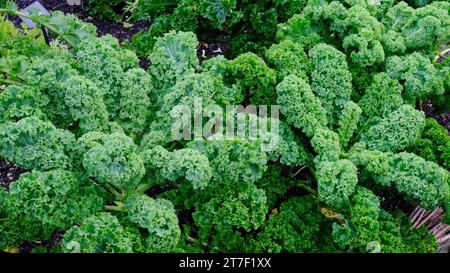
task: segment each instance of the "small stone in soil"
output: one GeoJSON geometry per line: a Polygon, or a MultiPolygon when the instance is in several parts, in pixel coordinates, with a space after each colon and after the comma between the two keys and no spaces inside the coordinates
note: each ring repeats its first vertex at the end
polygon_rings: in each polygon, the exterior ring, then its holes
{"type": "Polygon", "coordinates": [[[7,190],[9,189],[9,185],[20,177],[20,175],[24,173],[29,172],[29,170],[24,169],[14,165],[0,158],[0,187],[1,187],[7,190]]]}

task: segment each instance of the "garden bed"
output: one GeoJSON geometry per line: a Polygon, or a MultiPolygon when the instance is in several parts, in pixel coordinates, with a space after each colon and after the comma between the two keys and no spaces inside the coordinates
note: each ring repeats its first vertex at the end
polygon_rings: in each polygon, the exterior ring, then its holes
{"type": "MultiPolygon", "coordinates": [[[[18,247],[21,252],[42,252],[61,251],[70,252],[71,242],[68,238],[82,236],[85,226],[81,225],[81,220],[85,220],[96,228],[103,227],[107,221],[120,221],[113,227],[108,226],[106,231],[96,229],[96,233],[111,232],[122,245],[117,246],[117,252],[139,252],[148,247],[136,237],[148,238],[147,242],[153,240],[151,235],[155,227],[149,227],[147,222],[132,222],[142,216],[125,216],[134,209],[142,208],[162,211],[161,215],[153,217],[166,217],[163,221],[169,222],[164,238],[155,237],[163,243],[152,243],[158,246],[152,250],[156,252],[177,251],[224,251],[256,251],[260,252],[273,251],[272,246],[278,251],[316,251],[314,247],[308,248],[308,238],[332,240],[330,234],[315,235],[308,230],[312,225],[318,233],[320,228],[326,225],[325,232],[330,232],[332,225],[333,233],[338,229],[345,233],[360,232],[343,223],[347,222],[366,227],[362,222],[358,222],[364,215],[359,217],[353,216],[353,209],[359,213],[373,213],[377,215],[369,217],[375,226],[379,225],[380,236],[382,236],[381,226],[386,225],[397,225],[394,234],[400,234],[410,240],[424,239],[416,247],[422,251],[426,251],[430,237],[422,232],[427,222],[423,221],[421,231],[413,231],[405,227],[405,217],[413,216],[416,222],[424,220],[416,215],[419,211],[423,217],[431,215],[438,211],[436,218],[427,228],[439,233],[439,222],[446,212],[442,209],[436,209],[430,214],[420,209],[421,205],[430,209],[445,203],[445,198],[436,197],[441,190],[445,190],[445,169],[438,165],[448,165],[446,157],[440,154],[444,148],[433,147],[437,140],[421,132],[425,130],[431,135],[439,131],[440,126],[428,121],[425,127],[425,119],[418,110],[424,111],[426,117],[436,120],[450,136],[450,109],[442,111],[442,105],[436,106],[432,99],[419,99],[414,103],[400,103],[388,112],[375,117],[368,118],[361,123],[357,120],[352,124],[353,115],[360,116],[366,113],[357,104],[350,100],[350,94],[343,95],[348,102],[342,110],[342,116],[347,117],[348,128],[358,129],[358,134],[352,131],[346,140],[341,121],[332,120],[342,118],[330,110],[330,104],[319,105],[321,100],[327,101],[327,84],[322,83],[331,77],[336,77],[336,82],[342,81],[334,86],[339,92],[345,92],[345,88],[352,83],[351,77],[347,63],[355,60],[341,52],[330,45],[318,44],[305,54],[302,47],[287,39],[282,42],[272,41],[276,46],[270,47],[269,51],[261,53],[254,49],[259,55],[252,53],[238,53],[236,37],[228,36],[227,32],[210,27],[201,27],[195,38],[186,32],[180,33],[171,32],[158,40],[148,56],[139,56],[139,65],[142,70],[135,66],[134,61],[138,57],[122,48],[133,49],[130,41],[138,32],[147,33],[152,24],[151,20],[121,22],[101,19],[78,6],[69,6],[64,1],[42,0],[41,3],[50,11],[59,11],[76,15],[83,21],[91,23],[96,26],[99,37],[109,34],[116,38],[122,46],[119,50],[113,42],[101,40],[84,33],[86,40],[92,39],[92,44],[83,43],[82,39],[70,43],[76,50],[76,65],[69,62],[63,65],[72,66],[72,74],[66,77],[75,80],[69,85],[63,85],[68,91],[72,88],[78,93],[92,86],[91,92],[102,92],[102,96],[112,89],[118,92],[108,103],[121,96],[120,106],[105,103],[103,111],[114,117],[117,124],[111,125],[104,119],[96,124],[90,124],[81,118],[85,113],[78,112],[77,101],[72,106],[58,105],[48,105],[44,107],[56,107],[57,111],[72,107],[71,112],[60,115],[73,121],[59,121],[59,114],[51,113],[43,120],[26,117],[27,126],[48,132],[47,141],[53,141],[53,137],[59,140],[42,146],[48,145],[50,154],[52,149],[57,150],[58,154],[50,164],[60,161],[61,169],[73,170],[79,168],[92,184],[88,186],[80,182],[79,188],[70,189],[75,192],[82,188],[89,188],[89,202],[97,204],[99,198],[104,201],[104,209],[98,208],[96,213],[105,213],[95,219],[87,216],[76,221],[74,226],[67,224],[63,228],[56,228],[46,240],[22,241],[18,247]],[[153,127],[156,132],[172,121],[160,113],[167,111],[164,107],[156,108],[155,103],[165,102],[169,104],[182,99],[190,103],[189,99],[196,88],[202,89],[203,84],[214,87],[215,83],[228,92],[242,91],[242,97],[235,98],[226,94],[221,98],[213,98],[224,104],[232,102],[247,104],[254,103],[281,103],[281,113],[287,126],[284,132],[283,138],[289,139],[281,154],[264,154],[253,147],[251,143],[239,144],[212,144],[208,143],[197,146],[182,142],[169,141],[159,145],[152,143],[152,138],[158,139],[159,135],[147,131],[148,126],[152,126],[160,119],[163,123],[153,127]],[[415,190],[404,185],[402,181],[418,181],[426,184],[427,189],[434,188],[429,192],[436,192],[426,197],[418,196],[415,190]],[[389,163],[384,170],[387,174],[371,173],[367,168],[365,160],[374,160],[373,164],[389,163]],[[152,181],[151,185],[137,185],[135,191],[142,195],[129,197],[126,182],[140,181],[152,181]],[[206,60],[228,53],[239,55],[234,59],[218,61],[218,66],[212,68],[206,60]],[[311,121],[311,116],[306,117],[293,103],[297,103],[307,109],[308,114],[317,111],[315,125],[308,127],[303,124],[311,121]],[[206,200],[201,200],[204,196],[196,194],[197,191],[204,190],[210,179],[221,186],[205,192],[206,200]],[[159,96],[158,92],[170,94],[157,99],[143,94],[150,94],[149,87],[141,83],[154,84],[153,88],[158,89],[155,96],[159,96]],[[65,137],[68,143],[77,148],[70,151],[70,159],[63,158],[68,151],[58,141],[65,137]],[[304,245],[285,245],[289,240],[289,236],[296,236],[305,240],[304,245]],[[227,221],[234,221],[237,214],[234,209],[248,213],[243,219],[238,219],[231,227],[225,226],[227,221]],[[231,192],[241,190],[230,198],[217,194],[228,187],[227,183],[235,186],[229,189],[226,196],[231,192]],[[289,234],[283,229],[286,225],[276,219],[282,219],[296,230],[296,235],[289,234]],[[326,187],[334,183],[337,176],[345,186],[337,185],[334,191],[326,187]],[[404,177],[396,173],[397,168],[405,168],[412,175],[404,177]],[[96,54],[103,57],[102,52],[95,52],[99,47],[106,51],[105,59],[89,59],[96,54]],[[179,75],[171,75],[174,71],[187,74],[187,79],[194,82],[184,82],[185,78],[178,79],[179,75]],[[111,82],[102,78],[102,70],[111,71],[111,82]],[[250,238],[252,249],[244,249],[243,238],[250,238]],[[141,123],[143,112],[151,107],[159,117],[149,112],[141,123]],[[140,243],[120,241],[122,235],[139,241],[140,243]],[[179,98],[176,90],[184,90],[185,87],[189,95],[179,98]],[[424,146],[439,155],[426,157],[427,150],[421,150],[424,146]],[[241,181],[250,181],[248,188],[239,189],[241,181]],[[108,167],[101,165],[109,160],[120,160],[108,167]],[[224,163],[215,161],[217,153],[222,153],[224,163]],[[398,133],[396,137],[384,139],[385,135],[393,132],[398,133]],[[108,193],[107,197],[101,194],[92,195],[92,191],[104,191],[108,193]],[[115,125],[126,129],[128,135],[116,130],[115,125]],[[278,232],[287,237],[286,241],[276,238],[278,232]],[[114,177],[114,170],[129,178],[114,177]],[[312,59],[308,66],[302,66],[302,62],[308,58],[312,59]],[[90,62],[98,65],[97,69],[90,70],[90,62]],[[314,95],[311,89],[318,90],[326,93],[314,95]],[[396,186],[397,190],[383,187],[391,184],[396,186]],[[311,75],[322,77],[322,82],[315,80],[311,75]],[[376,214],[374,207],[375,199],[379,201],[376,214]],[[177,244],[171,241],[174,237],[181,238],[177,244]],[[324,121],[328,118],[331,124],[329,129],[324,121]],[[346,182],[352,194],[345,192],[346,182]],[[354,145],[355,151],[343,150],[354,145]],[[63,132],[73,133],[73,137],[63,135],[63,132]],[[114,89],[115,79],[121,88],[114,89]],[[314,213],[315,205],[320,208],[320,212],[314,213]],[[132,96],[133,101],[126,101],[126,96],[132,96]],[[360,174],[363,181],[356,186],[360,174]],[[364,146],[356,147],[361,143],[368,145],[371,149],[364,146]],[[160,200],[168,198],[170,205],[160,200]],[[278,93],[286,97],[273,95],[274,90],[278,93]],[[334,193],[343,195],[335,199],[334,193]],[[295,93],[294,90],[301,90],[305,93],[295,93]],[[303,217],[312,223],[302,222],[303,217]],[[244,154],[244,159],[238,159],[240,154],[244,154]],[[305,102],[299,98],[305,98],[311,101],[305,102]],[[149,123],[149,119],[154,119],[154,124],[149,123]],[[85,149],[80,159],[80,150],[85,149]],[[215,217],[224,217],[223,222],[215,217]],[[266,195],[258,197],[264,190],[266,195]],[[224,224],[222,231],[217,227],[224,224]],[[50,121],[56,121],[54,128],[50,121]],[[155,61],[156,65],[151,65],[151,60],[155,61]],[[192,51],[197,57],[193,60],[192,51]],[[120,173],[126,169],[128,174],[120,173]],[[166,82],[164,76],[171,79],[166,82]],[[229,245],[224,245],[229,238],[229,245]],[[346,201],[335,201],[341,198],[346,201]],[[363,204],[368,211],[364,212],[363,204]],[[284,58],[282,62],[276,58],[284,58]],[[83,85],[83,89],[75,89],[83,85]],[[380,140],[388,142],[380,144],[380,140]],[[239,145],[238,149],[231,145],[239,145]],[[78,44],[84,45],[77,49],[78,44]],[[375,119],[378,123],[371,124],[375,119]],[[85,133],[89,136],[83,139],[85,133]],[[108,175],[113,177],[111,182],[108,175]],[[405,139],[406,143],[399,143],[405,139]],[[333,71],[339,72],[336,76],[333,71]],[[280,75],[287,76],[282,79],[280,75]],[[325,191],[328,195],[323,197],[325,191]],[[124,109],[132,114],[127,114],[124,109]],[[259,157],[260,161],[253,158],[259,157]],[[82,58],[86,58],[85,64],[82,58]],[[106,130],[104,126],[110,126],[106,130]],[[308,72],[303,73],[302,69],[308,72]]],[[[38,154],[36,162],[29,162],[19,154],[10,152],[17,148],[8,146],[4,151],[11,154],[9,160],[24,163],[15,165],[0,158],[0,186],[7,194],[10,183],[17,181],[24,183],[19,178],[21,174],[30,173],[32,168],[38,172],[40,177],[26,176],[32,183],[52,183],[52,176],[71,181],[71,174],[55,171],[55,166],[48,167],[45,162],[41,162],[38,154]],[[48,176],[44,171],[55,172],[48,176]],[[27,166],[30,168],[22,168],[17,165],[27,166]]],[[[400,72],[391,72],[389,77],[380,66],[374,65],[370,73],[384,72],[377,74],[379,87],[371,83],[370,88],[396,88],[392,86],[407,86],[409,79],[405,80],[400,72]],[[390,80],[388,84],[383,86],[383,81],[378,79],[390,80]]],[[[350,240],[343,249],[350,251],[370,251],[361,244],[353,249],[348,247],[359,244],[358,239],[350,240]]],[[[13,138],[20,134],[15,130],[23,130],[13,123],[8,123],[3,130],[13,138]]],[[[396,61],[406,66],[416,64],[407,57],[396,61]]],[[[27,86],[30,78],[18,77],[18,86],[27,86]]],[[[253,35],[256,30],[240,26],[241,31],[253,35]]],[[[18,17],[9,15],[10,18],[18,28],[21,22],[18,17]]],[[[15,1],[22,8],[35,1],[15,1]]],[[[331,245],[324,244],[322,251],[335,251],[331,245]]],[[[448,251],[450,238],[439,243],[445,246],[445,251],[448,251]]],[[[289,20],[282,29],[287,32],[291,30],[289,23],[296,25],[289,20]]],[[[408,244],[401,251],[410,251],[415,247],[408,244]]],[[[445,139],[440,133],[439,143],[444,147],[445,139]]],[[[87,239],[86,252],[93,252],[88,247],[92,237],[87,239]]],[[[91,216],[95,213],[86,213],[90,208],[82,208],[83,213],[91,216]]],[[[102,118],[88,112],[87,116],[96,119],[102,118]]],[[[368,88],[369,83],[363,81],[361,89],[368,88]]],[[[430,62],[423,55],[419,62],[430,62]]],[[[351,94],[362,101],[361,94],[351,94]]],[[[40,73],[38,66],[34,65],[35,73],[40,73]]],[[[432,66],[426,63],[427,74],[432,66]]],[[[358,77],[352,84],[360,85],[358,77]]],[[[19,138],[14,146],[23,144],[19,138]]],[[[406,99],[415,101],[416,97],[407,97],[406,99]]],[[[56,52],[50,52],[42,51],[51,56],[56,52]]],[[[3,74],[9,77],[9,71],[5,70],[3,74]]],[[[448,233],[439,234],[439,240],[448,233]]],[[[401,101],[400,91],[398,97],[393,98],[401,101]]],[[[29,84],[39,86],[41,82],[29,84]]],[[[52,100],[52,92],[47,95],[52,100]]],[[[74,56],[63,55],[69,59],[74,56]]],[[[43,90],[54,88],[46,86],[43,90]]],[[[46,143],[46,139],[37,141],[46,143]]],[[[63,103],[64,99],[58,102],[51,103],[63,103]]],[[[427,191],[421,188],[416,191],[427,191]]],[[[369,234],[371,230],[363,230],[369,234]]],[[[88,193],[78,193],[82,196],[88,193]]],[[[77,202],[71,199],[67,202],[77,202]]],[[[70,199],[69,195],[63,197],[70,199]]],[[[70,98],[76,100],[76,96],[70,98]]],[[[75,251],[81,251],[75,247],[75,251]]],[[[289,38],[289,33],[285,34],[289,38]]]]}

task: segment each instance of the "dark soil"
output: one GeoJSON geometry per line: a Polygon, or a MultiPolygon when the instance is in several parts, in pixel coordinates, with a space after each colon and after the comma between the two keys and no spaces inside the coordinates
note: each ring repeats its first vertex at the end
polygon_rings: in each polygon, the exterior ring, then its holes
{"type": "Polygon", "coordinates": [[[21,245],[19,248],[20,253],[30,253],[35,248],[45,248],[47,252],[51,252],[52,248],[59,245],[66,231],[62,231],[60,232],[56,232],[56,233],[52,235],[50,239],[45,241],[27,242],[21,245]]]}
{"type": "Polygon", "coordinates": [[[206,60],[215,56],[222,55],[231,48],[227,44],[223,43],[208,43],[202,42],[204,43],[200,43],[200,44],[197,51],[197,55],[201,63],[202,62],[206,60]]]}
{"type": "Polygon", "coordinates": [[[0,187],[4,188],[4,189],[8,190],[9,188],[10,183],[11,183],[17,180],[23,172],[24,173],[28,172],[30,171],[16,166],[0,158],[0,187]]]}
{"type": "Polygon", "coordinates": [[[391,190],[382,190],[384,191],[378,193],[381,197],[380,204],[381,208],[382,208],[387,211],[393,212],[397,210],[400,210],[407,214],[411,213],[414,209],[415,207],[410,204],[403,199],[400,195],[391,190]]]}
{"type": "Polygon", "coordinates": [[[443,113],[436,113],[435,107],[434,106],[432,100],[428,101],[422,105],[422,109],[425,113],[427,117],[429,117],[433,118],[441,125],[446,128],[450,136],[450,109],[443,113]]]}
{"type": "Polygon", "coordinates": [[[159,194],[160,194],[167,191],[174,189],[176,187],[172,184],[167,184],[162,186],[158,185],[152,187],[145,192],[145,194],[152,198],[157,198],[159,194]]]}

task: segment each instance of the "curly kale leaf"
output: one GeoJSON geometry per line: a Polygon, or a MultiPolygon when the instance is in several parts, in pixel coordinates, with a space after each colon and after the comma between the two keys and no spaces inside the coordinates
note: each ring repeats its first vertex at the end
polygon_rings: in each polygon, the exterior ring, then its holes
{"type": "Polygon", "coordinates": [[[450,16],[449,12],[450,4],[447,2],[437,2],[417,9],[413,13],[406,23],[402,28],[402,33],[405,38],[405,42],[408,49],[433,49],[437,43],[450,39],[450,16]]]}
{"type": "Polygon", "coordinates": [[[350,150],[348,158],[351,162],[352,161],[355,165],[363,167],[362,168],[360,176],[365,178],[372,177],[372,175],[377,175],[389,172],[389,154],[378,151],[377,150],[373,151],[365,149],[363,143],[358,143],[350,150]]]}
{"type": "Polygon", "coordinates": [[[386,53],[390,53],[391,55],[396,54],[403,54],[406,50],[406,44],[405,40],[401,34],[395,31],[391,30],[389,30],[381,37],[381,41],[386,53]]]}
{"type": "MultiPolygon", "coordinates": [[[[100,38],[92,39],[88,39],[81,42],[74,52],[74,57],[78,60],[80,72],[87,78],[96,83],[99,89],[104,92],[104,103],[106,104],[109,115],[114,119],[120,112],[120,100],[122,96],[121,92],[123,88],[130,88],[129,79],[126,78],[132,74],[124,74],[127,70],[138,67],[138,58],[134,52],[121,48],[116,38],[107,35],[100,38]]],[[[149,86],[144,87],[149,89],[149,86]]]]}
{"type": "Polygon", "coordinates": [[[132,139],[120,132],[99,136],[98,140],[94,138],[94,143],[91,142],[92,148],[88,147],[89,148],[83,157],[83,165],[88,175],[95,177],[103,184],[111,184],[119,189],[127,191],[136,189],[139,185],[145,173],[143,161],[137,152],[137,148],[132,139]]]}
{"type": "Polygon", "coordinates": [[[289,166],[301,166],[306,164],[310,160],[311,156],[306,150],[304,146],[299,137],[297,137],[295,133],[287,123],[283,122],[278,123],[279,129],[279,142],[275,144],[275,149],[267,152],[268,160],[273,161],[278,161],[282,164],[289,166]]]}
{"type": "Polygon", "coordinates": [[[380,227],[379,219],[380,202],[377,196],[367,189],[359,186],[351,199],[351,212],[347,220],[343,226],[333,222],[333,230],[332,232],[335,243],[341,248],[366,252],[369,251],[368,247],[370,243],[379,240],[378,231],[380,227]]]}
{"type": "Polygon", "coordinates": [[[267,168],[267,155],[262,149],[260,143],[256,141],[240,140],[221,140],[210,141],[206,140],[204,141],[193,141],[188,144],[188,148],[194,149],[207,156],[212,170],[212,176],[215,186],[219,188],[223,186],[227,188],[231,186],[235,186],[241,184],[252,183],[260,179],[267,168]]]}
{"type": "Polygon", "coordinates": [[[198,44],[198,41],[194,33],[188,32],[179,32],[171,31],[156,41],[153,51],[150,55],[149,58],[152,64],[150,69],[150,73],[153,77],[155,86],[158,90],[167,88],[172,86],[179,80],[186,76],[194,73],[194,71],[198,69],[199,63],[196,52],[196,48],[198,44]]]}
{"type": "Polygon", "coordinates": [[[294,75],[291,75],[286,77],[277,87],[277,91],[278,97],[277,102],[280,107],[280,111],[286,118],[288,123],[292,124],[293,126],[302,130],[307,136],[312,137],[316,129],[322,127],[326,127],[328,123],[325,109],[322,106],[321,102],[313,93],[308,83],[294,75]]]}
{"type": "Polygon", "coordinates": [[[386,61],[386,71],[389,76],[400,81],[403,85],[405,89],[404,98],[406,102],[413,103],[418,99],[425,98],[431,95],[442,95],[444,92],[443,80],[435,66],[431,62],[431,61],[419,53],[415,52],[413,53],[402,57],[396,56],[389,57],[386,61]]]}
{"type": "Polygon", "coordinates": [[[377,150],[385,152],[391,151],[392,152],[397,152],[403,150],[411,145],[420,135],[425,125],[425,118],[424,113],[414,109],[411,105],[403,105],[395,111],[390,113],[387,117],[383,119],[377,124],[371,127],[363,134],[361,138],[367,145],[370,150],[377,150]]]}
{"type": "Polygon", "coordinates": [[[339,127],[338,129],[339,139],[342,147],[346,147],[356,130],[357,132],[359,119],[363,110],[361,109],[359,105],[349,100],[345,105],[340,115],[338,123],[339,127]]]}
{"type": "Polygon", "coordinates": [[[342,159],[334,162],[324,161],[319,163],[317,167],[318,171],[317,173],[318,193],[319,199],[329,205],[337,208],[341,208],[348,204],[349,200],[356,188],[358,181],[357,168],[352,162],[346,159],[342,159]]]}
{"type": "Polygon", "coordinates": [[[213,103],[213,99],[220,91],[220,85],[215,81],[213,77],[208,74],[193,74],[188,75],[176,83],[172,88],[168,89],[166,94],[161,99],[161,108],[158,114],[158,118],[167,119],[167,117],[175,107],[179,106],[188,107],[190,110],[194,108],[196,102],[200,102],[200,99],[203,107],[213,103]]]}
{"type": "Polygon", "coordinates": [[[390,8],[389,9],[385,15],[382,20],[382,23],[387,27],[385,28],[389,29],[393,31],[401,32],[401,29],[407,24],[409,19],[413,17],[414,9],[411,7],[406,3],[402,1],[396,5],[390,8]]]}
{"type": "Polygon", "coordinates": [[[315,151],[319,154],[315,160],[316,162],[327,161],[336,161],[340,159],[341,153],[341,148],[338,134],[328,129],[324,128],[320,128],[316,130],[316,132],[311,140],[311,144],[315,151]]]}
{"type": "Polygon", "coordinates": [[[105,129],[108,124],[108,113],[105,105],[103,101],[103,92],[97,88],[95,84],[89,80],[81,76],[73,76],[65,80],[61,85],[62,89],[61,95],[62,95],[61,99],[64,103],[73,121],[79,122],[79,126],[84,132],[100,130],[101,131],[105,129]]]}
{"type": "Polygon", "coordinates": [[[144,1],[139,0],[129,3],[128,9],[132,12],[133,19],[141,20],[153,18],[161,13],[170,9],[177,5],[180,1],[176,0],[156,0],[144,1]]]}
{"type": "Polygon", "coordinates": [[[67,171],[55,170],[56,171],[42,172],[35,171],[31,173],[24,174],[15,182],[10,185],[9,192],[6,194],[2,203],[2,211],[4,215],[0,221],[0,231],[1,239],[0,246],[4,247],[8,246],[12,247],[26,241],[48,240],[53,233],[57,231],[61,231],[72,226],[77,222],[99,211],[103,208],[103,200],[100,196],[100,190],[91,185],[85,183],[81,180],[73,173],[67,171]]]}
{"type": "Polygon", "coordinates": [[[330,125],[336,124],[337,117],[347,101],[349,101],[352,93],[352,77],[350,72],[349,72],[345,54],[342,53],[330,45],[324,44],[318,44],[310,50],[309,55],[313,62],[313,70],[311,74],[311,88],[314,93],[320,100],[323,107],[325,108],[330,125]]]}
{"type": "Polygon", "coordinates": [[[265,55],[268,61],[275,69],[277,73],[277,77],[280,82],[283,78],[287,76],[292,74],[297,76],[306,80],[307,76],[311,69],[311,64],[302,46],[296,43],[291,40],[285,40],[277,44],[273,45],[266,51],[265,55]]]}
{"type": "Polygon", "coordinates": [[[436,120],[427,117],[425,128],[423,131],[421,136],[416,141],[409,149],[412,152],[416,154],[429,161],[432,161],[449,170],[450,170],[450,137],[447,130],[439,124],[436,120]]]}
{"type": "Polygon", "coordinates": [[[250,96],[251,102],[255,105],[264,104],[266,105],[275,102],[276,98],[274,98],[276,81],[276,72],[267,66],[264,60],[254,53],[246,53],[239,56],[233,60],[227,63],[227,72],[226,81],[236,85],[245,96],[250,96]]]}
{"type": "MultiPolygon", "coordinates": [[[[193,215],[194,220],[196,225],[199,229],[199,238],[200,242],[204,242],[211,245],[211,250],[222,252],[230,251],[235,244],[237,242],[242,241],[242,231],[249,231],[258,229],[264,222],[266,213],[268,209],[266,205],[266,197],[263,190],[257,188],[252,185],[235,195],[230,192],[226,193],[220,197],[214,197],[207,202],[199,205],[193,215]],[[232,241],[227,241],[219,240],[228,237],[234,238],[232,241]]],[[[243,244],[240,242],[240,248],[237,250],[242,250],[243,244]]]]}
{"type": "Polygon", "coordinates": [[[80,226],[75,226],[67,231],[62,240],[62,250],[66,253],[133,253],[133,245],[129,235],[115,216],[108,213],[100,213],[100,214],[88,217],[89,218],[84,219],[80,226]]]}
{"type": "Polygon", "coordinates": [[[409,218],[401,212],[391,214],[380,208],[380,202],[377,196],[366,188],[358,187],[356,192],[351,201],[349,213],[344,214],[345,223],[341,224],[334,223],[332,232],[334,240],[338,247],[347,251],[367,252],[378,253],[429,253],[436,252],[438,246],[434,237],[423,227],[419,229],[411,229],[411,223],[409,218]]]}
{"type": "Polygon", "coordinates": [[[130,195],[125,202],[127,217],[130,222],[145,230],[144,233],[145,246],[148,252],[172,252],[179,240],[181,233],[178,224],[178,219],[172,204],[171,202],[163,199],[152,199],[144,195],[130,195]]]}
{"type": "Polygon", "coordinates": [[[212,171],[207,157],[196,150],[190,149],[189,148],[177,150],[170,152],[159,146],[157,146],[141,153],[145,166],[146,170],[150,177],[150,179],[156,181],[153,183],[164,184],[165,180],[168,180],[173,182],[181,177],[184,177],[191,182],[194,190],[203,189],[207,186],[212,175],[212,171]]]}
{"type": "Polygon", "coordinates": [[[397,80],[391,78],[388,74],[381,72],[373,76],[373,80],[358,103],[366,117],[371,118],[375,116],[385,118],[392,112],[398,109],[403,103],[402,94],[403,88],[397,80]]]}
{"type": "Polygon", "coordinates": [[[251,141],[259,142],[263,151],[267,154],[267,161],[278,161],[282,164],[289,166],[300,166],[305,165],[307,161],[311,158],[300,139],[288,124],[274,116],[273,108],[271,112],[272,117],[263,116],[267,113],[260,106],[258,114],[247,107],[248,112],[241,112],[236,114],[236,118],[233,114],[226,121],[227,125],[236,124],[235,117],[239,124],[233,129],[226,127],[224,134],[231,139],[235,138],[240,139],[247,139],[251,141]],[[231,135],[228,133],[235,133],[231,135]]]}
{"type": "Polygon", "coordinates": [[[270,165],[267,170],[264,174],[262,178],[255,182],[256,186],[264,191],[267,199],[266,205],[267,203],[268,208],[272,208],[276,205],[278,200],[283,198],[286,193],[293,185],[292,180],[282,175],[282,169],[279,167],[270,165]]]}
{"type": "Polygon", "coordinates": [[[344,24],[346,28],[345,35],[342,46],[349,54],[352,61],[363,67],[369,66],[383,62],[385,58],[385,53],[380,41],[384,32],[384,26],[364,8],[358,5],[352,7],[348,10],[347,17],[344,21],[344,24]]]}
{"type": "Polygon", "coordinates": [[[419,204],[425,208],[433,209],[444,202],[450,193],[448,182],[449,173],[440,167],[436,163],[428,161],[416,155],[409,153],[403,152],[389,157],[389,171],[374,177],[376,182],[385,186],[394,186],[398,192],[405,196],[407,200],[414,204],[419,204]]]}
{"type": "Polygon", "coordinates": [[[321,36],[322,27],[317,24],[306,15],[302,13],[303,14],[297,14],[295,15],[285,23],[278,26],[278,30],[276,36],[278,41],[282,41],[287,39],[295,42],[307,49],[308,49],[319,43],[323,42],[323,38],[321,36]]]}
{"type": "Polygon", "coordinates": [[[44,109],[49,105],[49,98],[34,88],[29,86],[20,86],[10,85],[5,90],[0,93],[0,122],[3,123],[9,121],[16,121],[24,118],[33,116],[43,120],[47,119],[44,109]]]}
{"type": "Polygon", "coordinates": [[[309,195],[304,197],[294,197],[282,203],[279,210],[278,214],[271,216],[258,233],[255,240],[252,243],[255,252],[267,253],[291,252],[291,253],[314,252],[318,250],[318,239],[317,235],[320,231],[321,215],[317,210],[316,201],[309,195]]]}
{"type": "Polygon", "coordinates": [[[438,250],[438,245],[433,234],[429,232],[427,228],[423,226],[419,228],[410,229],[411,222],[410,218],[406,215],[402,213],[396,213],[392,215],[381,209],[379,213],[380,225],[380,233],[381,251],[384,253],[434,253],[438,250]]]}
{"type": "Polygon", "coordinates": [[[150,76],[145,70],[138,68],[134,68],[125,72],[122,78],[119,102],[119,107],[120,111],[118,115],[118,121],[124,130],[136,133],[143,132],[146,128],[146,126],[151,118],[152,100],[154,96],[152,80],[150,76]]]}
{"type": "Polygon", "coordinates": [[[16,122],[8,122],[0,125],[0,155],[7,160],[23,167],[37,170],[68,169],[72,169],[72,157],[71,152],[74,146],[75,140],[74,135],[68,131],[55,128],[50,122],[43,121],[33,117],[29,117],[16,122]]]}
{"type": "MultiPolygon", "coordinates": [[[[194,219],[200,228],[204,228],[208,225],[214,225],[217,229],[233,227],[242,228],[246,230],[256,229],[261,226],[264,221],[267,209],[266,204],[266,197],[263,191],[251,185],[247,191],[243,191],[237,196],[225,196],[222,198],[213,198],[194,213],[194,219]]],[[[204,234],[205,236],[209,236],[209,232],[204,234]]]]}
{"type": "Polygon", "coordinates": [[[202,16],[208,19],[215,28],[221,28],[227,20],[234,20],[229,18],[235,14],[234,10],[237,5],[237,0],[199,0],[199,6],[200,12],[202,16]]]}
{"type": "Polygon", "coordinates": [[[85,77],[81,75],[73,68],[70,60],[66,60],[67,56],[64,55],[62,59],[61,56],[46,56],[46,58],[41,58],[35,59],[28,69],[25,75],[27,82],[48,97],[52,106],[45,109],[47,114],[54,123],[65,128],[73,127],[75,123],[84,132],[95,130],[104,130],[108,123],[108,115],[107,108],[104,102],[104,90],[98,88],[97,84],[85,77]]]}

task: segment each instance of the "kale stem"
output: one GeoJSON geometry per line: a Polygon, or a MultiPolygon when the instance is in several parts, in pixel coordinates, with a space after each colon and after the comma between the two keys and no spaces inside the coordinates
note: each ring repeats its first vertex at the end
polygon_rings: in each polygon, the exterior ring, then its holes
{"type": "Polygon", "coordinates": [[[144,193],[151,188],[153,184],[147,183],[142,183],[144,184],[140,184],[136,189],[136,192],[139,193],[144,193]]]}
{"type": "Polygon", "coordinates": [[[317,196],[317,191],[310,187],[311,186],[306,185],[304,181],[297,181],[296,186],[297,186],[307,191],[312,194],[312,195],[317,196]]]}
{"type": "Polygon", "coordinates": [[[358,134],[355,139],[356,141],[360,138],[361,134],[365,131],[366,127],[369,125],[373,118],[374,117],[370,117],[364,124],[360,131],[359,130],[358,134]]]}
{"type": "Polygon", "coordinates": [[[117,205],[113,206],[107,205],[104,206],[105,210],[117,212],[125,212],[125,205],[124,203],[115,201],[114,203],[117,205]]]}
{"type": "Polygon", "coordinates": [[[118,201],[114,201],[115,204],[119,207],[125,207],[125,204],[122,202],[118,201]]]}
{"type": "Polygon", "coordinates": [[[123,199],[123,194],[118,191],[111,185],[107,183],[105,183],[105,188],[109,191],[114,195],[116,199],[122,201],[123,199]]]}
{"type": "Polygon", "coordinates": [[[21,86],[24,84],[15,81],[4,79],[0,79],[0,84],[15,85],[21,86]]]}
{"type": "Polygon", "coordinates": [[[188,235],[185,236],[187,237],[185,237],[187,241],[194,244],[198,242],[195,240],[195,239],[188,235]]]}
{"type": "Polygon", "coordinates": [[[312,176],[313,176],[315,182],[316,180],[317,182],[317,178],[315,170],[313,167],[308,165],[307,167],[312,176]]]}
{"type": "Polygon", "coordinates": [[[112,206],[106,205],[104,206],[105,210],[117,212],[124,212],[125,210],[124,206],[112,206]]]}

